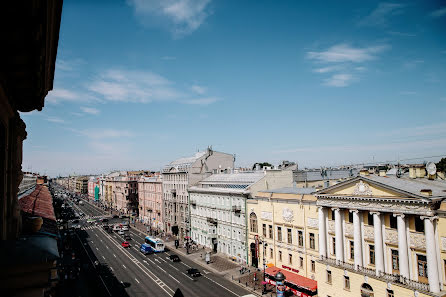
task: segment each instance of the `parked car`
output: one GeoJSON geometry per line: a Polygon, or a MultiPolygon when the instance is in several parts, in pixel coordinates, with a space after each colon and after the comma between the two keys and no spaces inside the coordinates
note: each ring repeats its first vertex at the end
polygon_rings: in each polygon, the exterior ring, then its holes
{"type": "Polygon", "coordinates": [[[129,231],[129,227],[127,225],[123,225],[121,229],[121,230],[125,231],[129,231]]]}
{"type": "Polygon", "coordinates": [[[120,235],[124,235],[125,234],[123,230],[118,230],[117,234],[118,233],[120,235]]]}
{"type": "Polygon", "coordinates": [[[192,277],[196,277],[201,276],[201,274],[198,269],[195,268],[191,268],[187,270],[187,274],[191,275],[192,277]]]}
{"type": "Polygon", "coordinates": [[[124,237],[125,240],[132,240],[131,236],[127,234],[125,234],[124,237]]]}
{"type": "Polygon", "coordinates": [[[130,243],[127,241],[123,241],[125,242],[122,242],[121,246],[122,244],[122,247],[126,248],[130,247],[130,243]]]}
{"type": "Polygon", "coordinates": [[[140,248],[140,252],[144,254],[145,255],[154,253],[153,250],[150,245],[149,245],[145,243],[143,244],[141,244],[140,248]]]}
{"type": "Polygon", "coordinates": [[[179,262],[181,261],[178,255],[170,255],[169,258],[172,262],[179,262]]]}
{"type": "Polygon", "coordinates": [[[100,221],[104,222],[108,222],[109,220],[106,218],[104,218],[100,221]]]}
{"type": "Polygon", "coordinates": [[[108,225],[104,225],[103,228],[105,230],[109,230],[109,226],[108,225]]]}
{"type": "Polygon", "coordinates": [[[75,219],[71,222],[74,224],[75,223],[79,223],[79,219],[75,219]]]}
{"type": "Polygon", "coordinates": [[[97,220],[93,219],[88,219],[87,222],[91,224],[95,222],[97,220]]]}

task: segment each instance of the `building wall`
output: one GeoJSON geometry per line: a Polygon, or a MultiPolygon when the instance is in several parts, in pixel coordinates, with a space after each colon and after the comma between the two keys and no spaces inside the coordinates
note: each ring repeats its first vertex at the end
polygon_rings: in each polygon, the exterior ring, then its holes
{"type": "MultiPolygon", "coordinates": [[[[290,194],[274,194],[276,198],[270,199],[271,193],[260,192],[256,199],[248,199],[247,205],[248,211],[248,234],[249,264],[253,265],[253,254],[251,248],[256,245],[256,235],[260,242],[266,241],[267,245],[265,252],[265,256],[266,264],[271,264],[277,267],[287,269],[289,267],[297,270],[299,275],[314,279],[316,278],[316,272],[311,267],[315,267],[318,256],[318,230],[315,224],[318,215],[314,196],[310,195],[304,195],[307,200],[300,202],[302,199],[302,195],[290,194]],[[251,214],[255,214],[257,218],[257,232],[253,231],[250,218],[251,214]],[[284,214],[289,214],[289,210],[293,213],[291,222],[284,214]],[[288,242],[288,228],[291,232],[291,242],[288,242]],[[299,241],[299,231],[302,231],[302,242],[299,241]],[[281,228],[282,240],[279,240],[279,227],[281,228]],[[266,228],[266,237],[264,231],[264,224],[266,228]],[[272,227],[272,236],[270,236],[270,230],[272,227]]],[[[257,246],[258,252],[258,267],[263,269],[263,243],[257,246]]]]}
{"type": "Polygon", "coordinates": [[[153,228],[160,231],[164,230],[163,215],[163,200],[162,181],[160,177],[155,178],[141,178],[138,182],[138,187],[139,207],[140,211],[139,214],[139,218],[145,223],[149,224],[153,228]]]}

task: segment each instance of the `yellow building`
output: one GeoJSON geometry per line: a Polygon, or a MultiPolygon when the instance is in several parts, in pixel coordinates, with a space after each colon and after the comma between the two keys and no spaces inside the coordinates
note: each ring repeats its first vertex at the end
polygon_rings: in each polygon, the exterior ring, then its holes
{"type": "MultiPolygon", "coordinates": [[[[270,269],[274,266],[286,272],[289,277],[298,280],[294,286],[298,287],[304,283],[313,283],[313,287],[316,287],[316,265],[318,258],[318,213],[316,205],[316,199],[314,195],[315,189],[311,188],[284,188],[275,190],[259,191],[255,197],[247,200],[247,208],[249,221],[248,228],[249,265],[261,268],[265,265],[270,269]]],[[[317,295],[317,290],[298,290],[312,296],[317,295]]]]}
{"type": "Polygon", "coordinates": [[[381,296],[385,297],[426,296],[442,296],[446,294],[444,290],[446,258],[446,223],[445,214],[446,206],[442,201],[446,196],[446,182],[442,180],[432,180],[422,177],[408,177],[386,176],[384,172],[379,175],[371,175],[362,171],[360,176],[324,189],[316,193],[318,209],[318,224],[320,249],[315,272],[318,283],[318,296],[333,297],[381,296]]]}

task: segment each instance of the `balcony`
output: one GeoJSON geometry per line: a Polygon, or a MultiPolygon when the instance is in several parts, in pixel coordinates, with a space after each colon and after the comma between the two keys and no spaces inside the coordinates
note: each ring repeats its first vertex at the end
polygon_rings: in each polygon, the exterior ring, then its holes
{"type": "Polygon", "coordinates": [[[358,270],[355,270],[355,264],[345,262],[330,258],[324,257],[323,256],[317,261],[321,263],[326,264],[351,271],[355,273],[366,275],[373,278],[380,280],[384,282],[389,282],[406,287],[412,290],[416,290],[421,291],[430,295],[433,294],[429,292],[429,286],[430,285],[406,278],[398,274],[389,274],[381,271],[379,276],[376,275],[375,269],[368,268],[366,267],[358,266],[358,270]]]}
{"type": "Polygon", "coordinates": [[[190,203],[193,207],[196,207],[197,203],[195,200],[191,200],[190,203]]]}
{"type": "Polygon", "coordinates": [[[207,221],[208,223],[212,224],[217,225],[217,220],[213,218],[209,218],[208,216],[207,221]]]}
{"type": "Polygon", "coordinates": [[[236,213],[240,213],[241,211],[241,206],[232,206],[232,211],[236,213]]]}

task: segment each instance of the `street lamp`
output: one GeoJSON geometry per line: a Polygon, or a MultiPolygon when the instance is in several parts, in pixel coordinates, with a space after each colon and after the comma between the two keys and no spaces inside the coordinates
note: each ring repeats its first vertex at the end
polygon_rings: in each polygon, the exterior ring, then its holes
{"type": "Polygon", "coordinates": [[[284,284],[284,280],[286,279],[285,275],[281,272],[280,271],[275,275],[276,287],[276,296],[279,297],[284,297],[285,288],[284,284]]]}
{"type": "Polygon", "coordinates": [[[262,295],[265,294],[266,294],[266,278],[265,274],[266,270],[266,261],[265,257],[266,247],[269,245],[265,242],[264,238],[262,242],[259,243],[263,244],[263,284],[262,295]]]}

